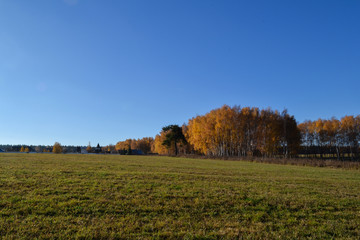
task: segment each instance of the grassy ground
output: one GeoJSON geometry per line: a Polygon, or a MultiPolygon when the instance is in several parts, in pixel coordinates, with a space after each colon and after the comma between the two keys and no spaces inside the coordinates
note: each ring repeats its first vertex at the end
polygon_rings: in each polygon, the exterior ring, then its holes
{"type": "Polygon", "coordinates": [[[138,156],[64,155],[36,154],[0,154],[0,236],[5,239],[59,238],[64,239],[74,238],[79,239],[153,239],[174,238],[197,239],[293,239],[297,238],[322,239],[358,239],[360,235],[360,170],[351,170],[254,163],[247,162],[138,156]]]}

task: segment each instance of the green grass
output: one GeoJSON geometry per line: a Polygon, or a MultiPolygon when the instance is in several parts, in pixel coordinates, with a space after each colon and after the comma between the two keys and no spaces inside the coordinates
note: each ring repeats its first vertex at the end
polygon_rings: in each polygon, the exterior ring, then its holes
{"type": "Polygon", "coordinates": [[[254,163],[249,162],[138,156],[67,155],[33,154],[0,154],[0,235],[4,239],[120,239],[156,239],[173,238],[198,239],[360,239],[360,170],[351,170],[254,163]]]}

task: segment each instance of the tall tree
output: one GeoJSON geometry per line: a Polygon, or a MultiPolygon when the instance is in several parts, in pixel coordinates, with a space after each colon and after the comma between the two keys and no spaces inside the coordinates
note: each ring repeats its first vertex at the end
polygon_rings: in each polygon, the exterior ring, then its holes
{"type": "Polygon", "coordinates": [[[168,149],[172,146],[174,146],[175,155],[179,154],[178,153],[178,143],[181,142],[186,143],[186,140],[182,130],[182,128],[177,125],[169,125],[167,126],[162,128],[163,131],[166,132],[165,139],[162,143],[162,145],[166,146],[168,149]]]}
{"type": "Polygon", "coordinates": [[[353,116],[346,116],[341,119],[341,130],[343,135],[345,147],[346,145],[349,149],[349,154],[351,159],[355,158],[354,157],[354,154],[357,155],[359,145],[357,129],[359,128],[356,125],[356,118],[353,116]]]}
{"type": "Polygon", "coordinates": [[[283,137],[281,142],[282,144],[283,151],[283,155],[286,157],[297,154],[297,152],[300,146],[301,140],[301,136],[299,128],[297,127],[297,123],[294,117],[289,115],[286,110],[284,110],[281,116],[282,117],[281,121],[283,126],[282,131],[283,129],[282,135],[283,137]]]}

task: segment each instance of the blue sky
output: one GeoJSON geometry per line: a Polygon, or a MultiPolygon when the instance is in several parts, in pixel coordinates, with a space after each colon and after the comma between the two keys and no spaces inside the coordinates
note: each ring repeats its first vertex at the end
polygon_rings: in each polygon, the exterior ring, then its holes
{"type": "Polygon", "coordinates": [[[227,104],[283,110],[285,107],[300,122],[310,119],[337,117],[360,114],[360,1],[226,1],[196,0],[152,1],[44,0],[0,0],[0,144],[53,144],[56,140],[65,145],[110,144],[128,138],[138,138],[156,135],[163,126],[170,124],[183,124],[191,118],[227,104]]]}

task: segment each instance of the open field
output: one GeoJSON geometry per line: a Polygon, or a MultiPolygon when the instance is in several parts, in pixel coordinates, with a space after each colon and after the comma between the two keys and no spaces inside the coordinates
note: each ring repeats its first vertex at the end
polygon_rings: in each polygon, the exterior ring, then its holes
{"type": "Polygon", "coordinates": [[[0,235],[5,239],[59,238],[64,239],[74,238],[79,239],[156,239],[167,238],[206,239],[233,239],[237,238],[250,239],[291,239],[298,238],[321,239],[358,239],[360,235],[360,170],[351,170],[254,163],[250,162],[139,156],[97,155],[7,154],[0,154],[0,235]]]}

